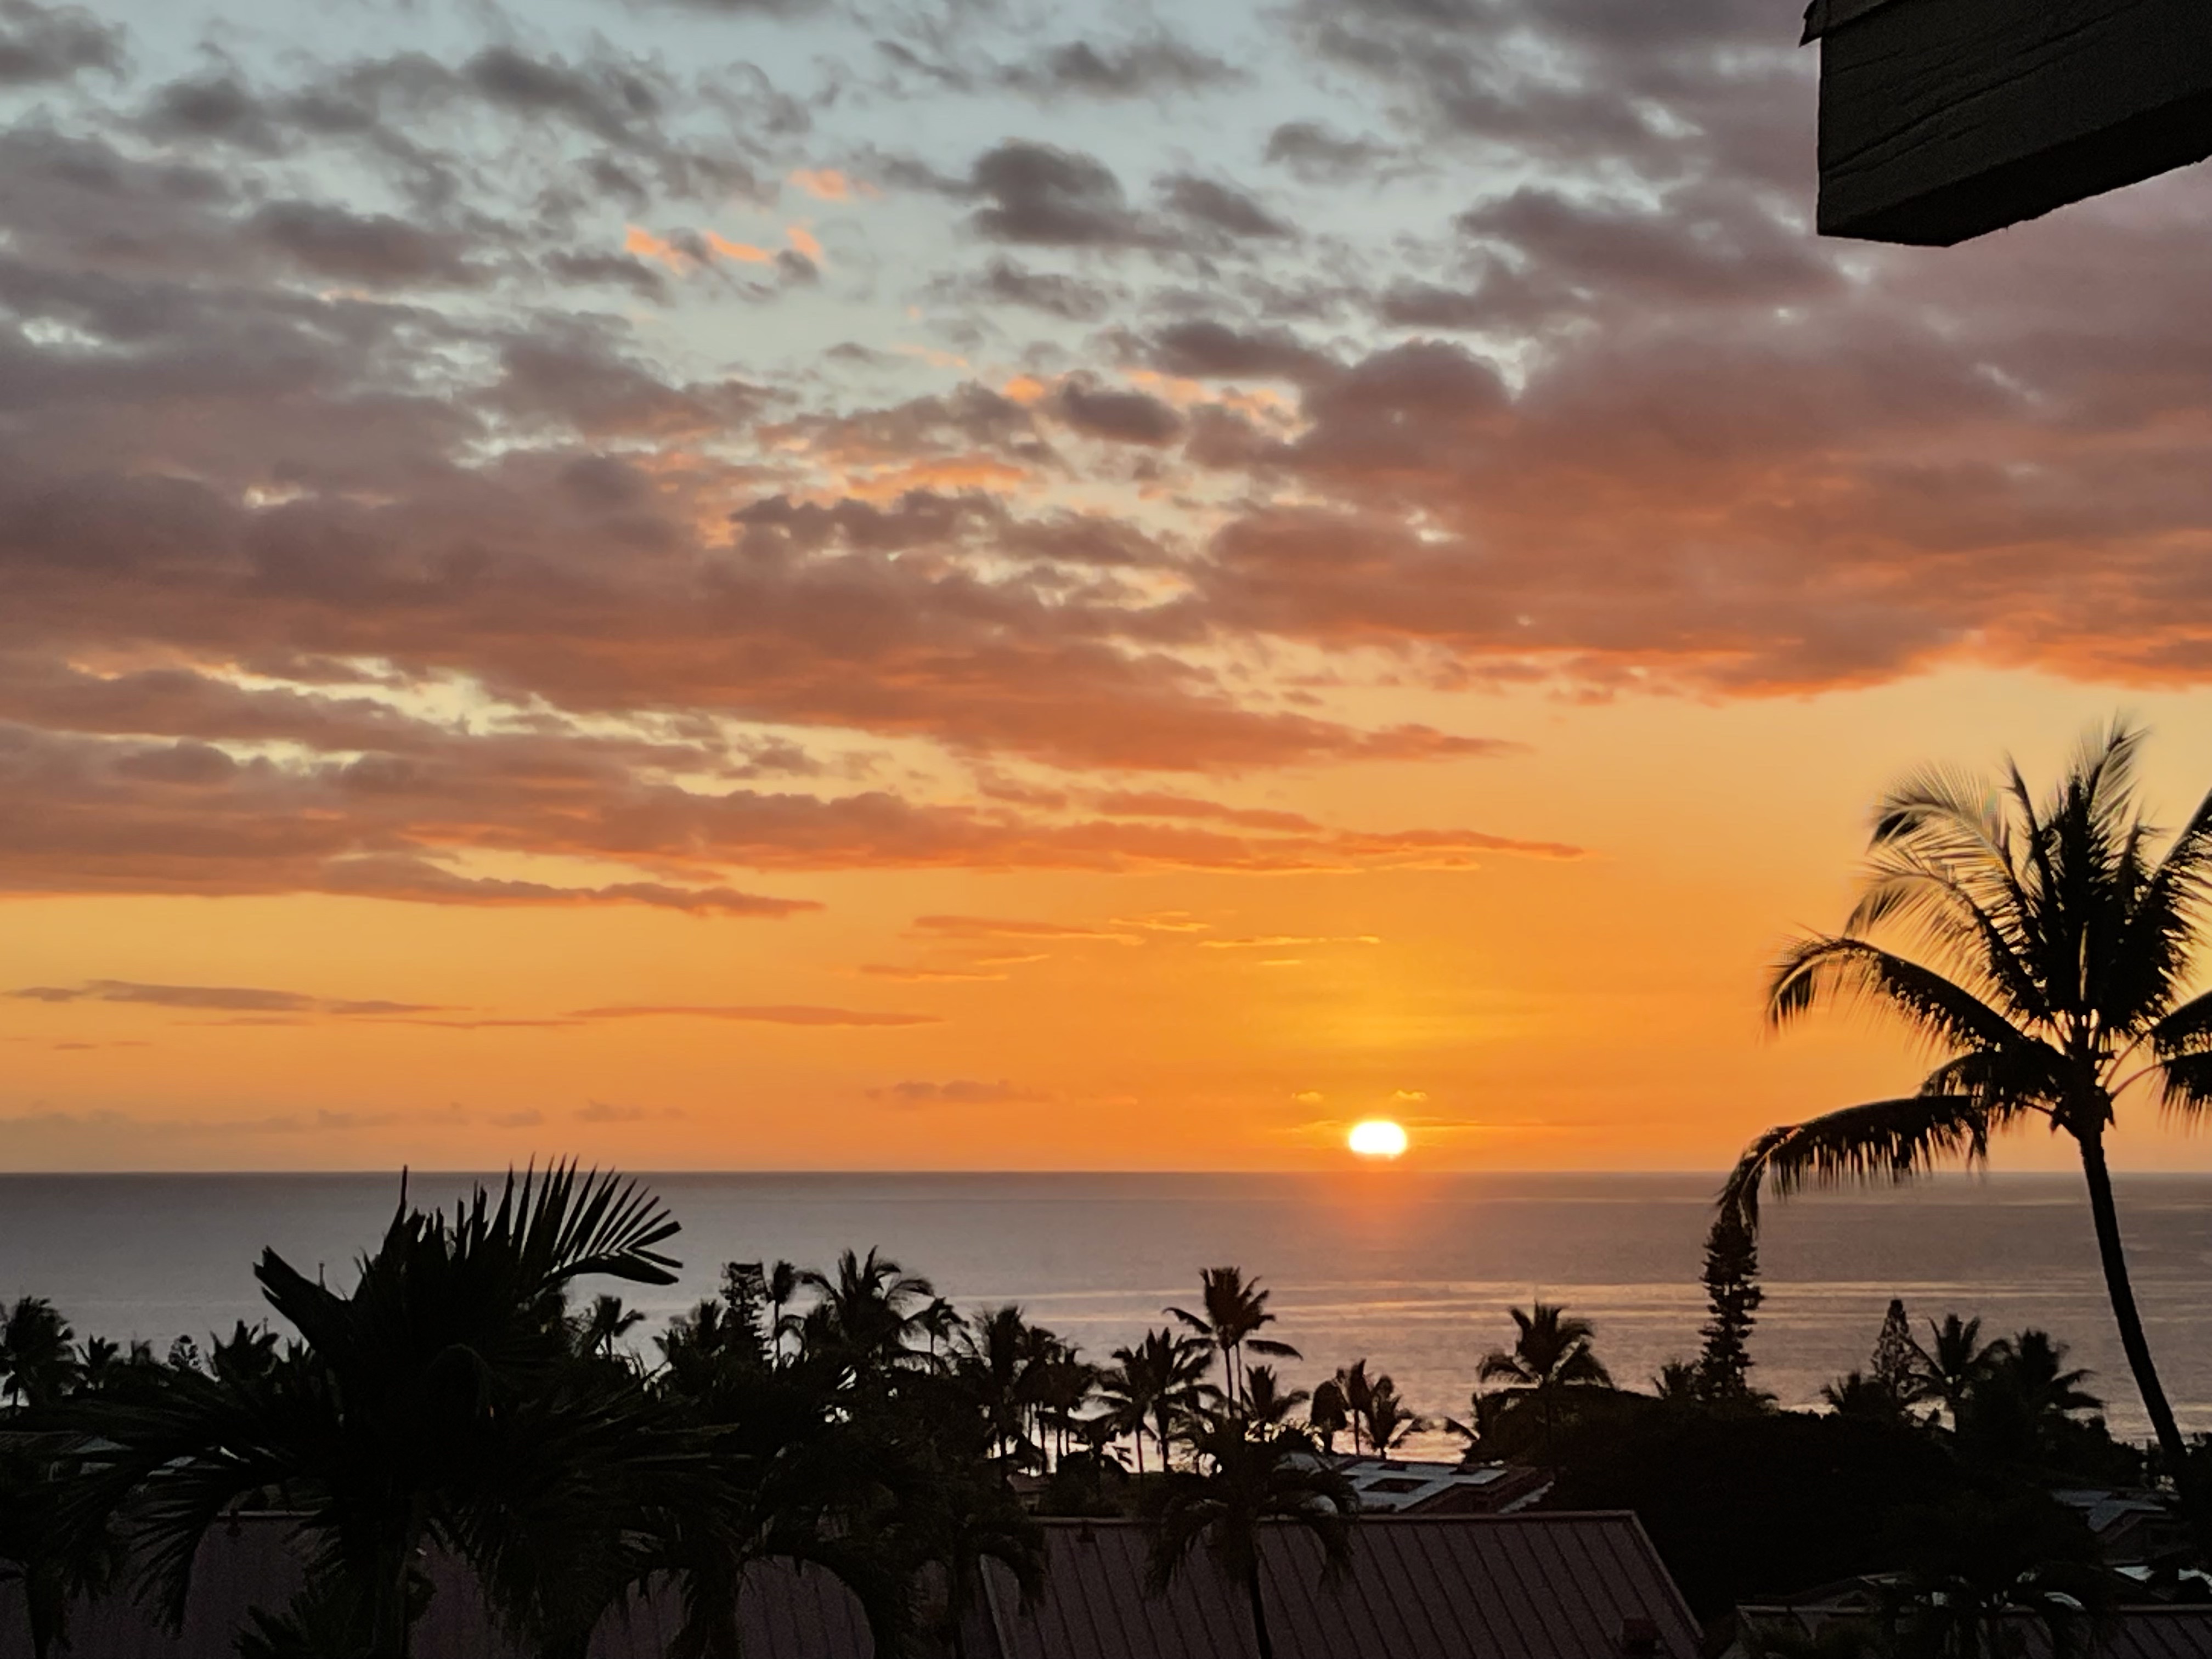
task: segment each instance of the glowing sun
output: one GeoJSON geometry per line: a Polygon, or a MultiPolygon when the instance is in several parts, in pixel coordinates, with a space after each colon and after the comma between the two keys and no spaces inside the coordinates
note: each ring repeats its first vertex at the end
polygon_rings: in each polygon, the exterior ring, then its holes
{"type": "Polygon", "coordinates": [[[1346,1143],[1352,1152],[1364,1158],[1390,1159],[1402,1155],[1408,1147],[1408,1137],[1403,1127],[1393,1121],[1376,1119],[1359,1121],[1350,1129],[1346,1143]]]}

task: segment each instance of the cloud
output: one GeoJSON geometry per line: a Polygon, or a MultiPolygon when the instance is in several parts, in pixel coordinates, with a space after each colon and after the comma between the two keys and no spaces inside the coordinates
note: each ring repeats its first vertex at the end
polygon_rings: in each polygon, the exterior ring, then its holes
{"type": "Polygon", "coordinates": [[[748,1006],[715,1005],[617,1005],[576,1010],[572,1018],[581,1020],[610,1020],[646,1018],[687,1018],[805,1027],[902,1027],[942,1023],[940,1016],[798,1005],[748,1006]]]}
{"type": "Polygon", "coordinates": [[[86,8],[71,5],[48,7],[27,0],[0,0],[0,88],[66,81],[87,70],[98,70],[118,76],[124,68],[124,31],[101,21],[86,8]]]}
{"type": "Polygon", "coordinates": [[[1047,100],[1077,94],[1108,99],[1164,96],[1199,91],[1237,82],[1244,77],[1227,61],[1201,51],[1164,32],[1133,40],[1102,46],[1081,40],[1058,44],[1001,71],[1001,82],[1047,100]]]}
{"type": "Polygon", "coordinates": [[[915,917],[910,926],[919,933],[966,939],[1008,938],[1040,939],[1106,940],[1125,944],[1136,942],[1126,933],[1115,928],[1036,920],[1000,918],[957,915],[929,915],[915,917]]]}
{"type": "Polygon", "coordinates": [[[1283,239],[1295,235],[1292,226],[1268,211],[1253,197],[1235,186],[1189,173],[1174,173],[1161,179],[1159,187],[1163,204],[1171,212],[1196,225],[1237,239],[1283,239]]]}
{"type": "Polygon", "coordinates": [[[869,963],[861,965],[855,971],[863,976],[917,983],[949,982],[995,982],[1006,980],[1007,975],[966,968],[951,968],[915,965],[869,963]]]}
{"type": "Polygon", "coordinates": [[[428,1014],[450,1012],[447,1006],[377,1000],[331,999],[289,991],[251,988],[155,984],[111,980],[92,980],[70,987],[27,987],[4,994],[12,999],[58,1004],[89,1001],[170,1008],[352,1018],[428,1014]]]}
{"type": "Polygon", "coordinates": [[[979,156],[972,166],[967,189],[984,202],[969,217],[978,233],[996,241],[1046,246],[1105,248],[1146,246],[1158,242],[1160,234],[1130,208],[1114,171],[1092,155],[1042,143],[1009,139],[979,156]]]}
{"type": "Polygon", "coordinates": [[[870,1098],[908,1107],[937,1104],[970,1105],[1042,1103],[1054,1097],[1046,1091],[1018,1086],[1004,1079],[994,1082],[957,1079],[940,1082],[910,1080],[867,1091],[870,1098]]]}

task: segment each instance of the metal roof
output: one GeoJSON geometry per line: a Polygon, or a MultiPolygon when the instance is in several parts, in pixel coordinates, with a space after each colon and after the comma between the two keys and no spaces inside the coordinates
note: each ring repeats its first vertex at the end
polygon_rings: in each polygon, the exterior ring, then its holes
{"type": "MultiPolygon", "coordinates": [[[[1262,1542],[1263,1594],[1278,1659],[1619,1659],[1629,1623],[1649,1620],[1659,1659],[1695,1659],[1699,1632],[1634,1516],[1625,1513],[1370,1517],[1354,1527],[1352,1566],[1334,1585],[1319,1583],[1319,1547],[1301,1531],[1271,1527],[1262,1542]]],[[[992,1565],[963,1634],[968,1659],[1249,1659],[1255,1651],[1244,1596],[1201,1553],[1194,1556],[1167,1595],[1155,1597],[1146,1588],[1148,1533],[1135,1522],[1046,1522],[1047,1587],[1035,1605],[1023,1608],[1010,1575],[992,1565]]],[[[185,1630],[172,1638],[143,1609],[118,1596],[77,1608],[70,1633],[80,1659],[231,1659],[249,1607],[283,1607],[301,1581],[291,1516],[245,1515],[213,1530],[203,1547],[185,1630]]],[[[872,1659],[871,1643],[854,1599],[823,1571],[775,1566],[749,1576],[739,1607],[745,1659],[872,1659]]],[[[450,1563],[431,1565],[438,1590],[415,1635],[416,1659],[520,1659],[491,1629],[473,1583],[450,1563]]],[[[678,1620],[675,1596],[665,1590],[610,1619],[592,1643],[592,1659],[664,1659],[678,1620]]],[[[27,1659],[27,1635],[15,1586],[0,1586],[0,1659],[27,1659]]]]}
{"type": "MultiPolygon", "coordinates": [[[[1295,1528],[1269,1528],[1261,1549],[1263,1599],[1277,1659],[1619,1659],[1631,1622],[1646,1620],[1656,1633],[1660,1659],[1694,1659],[1700,1632],[1633,1514],[1608,1512],[1435,1516],[1364,1516],[1354,1528],[1352,1564],[1336,1584],[1321,1583],[1319,1545],[1295,1528]]],[[[994,1659],[1249,1659],[1256,1652],[1243,1595],[1198,1553],[1163,1597],[1147,1594],[1148,1534],[1134,1522],[1052,1522],[1046,1590],[1031,1609],[1019,1608],[1009,1574],[987,1568],[985,1607],[994,1659]]]]}

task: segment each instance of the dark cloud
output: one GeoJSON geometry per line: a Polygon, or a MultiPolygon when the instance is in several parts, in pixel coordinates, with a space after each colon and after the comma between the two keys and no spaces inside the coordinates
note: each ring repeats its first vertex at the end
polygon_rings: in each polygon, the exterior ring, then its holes
{"type": "Polygon", "coordinates": [[[1262,207],[1254,198],[1236,187],[1192,174],[1182,173],[1169,175],[1159,182],[1163,204],[1170,211],[1199,226],[1238,239],[1283,239],[1294,235],[1292,227],[1262,207]]]}
{"type": "Polygon", "coordinates": [[[1164,372],[1194,378],[1278,379],[1292,381],[1325,381],[1338,373],[1339,365],[1329,356],[1304,344],[1291,331],[1277,327],[1249,331],[1212,320],[1195,320],[1169,325],[1136,348],[1164,372]]]}
{"type": "Polygon", "coordinates": [[[1114,171],[1091,155],[1043,143],[1011,139],[979,156],[971,169],[969,189],[985,202],[969,217],[978,232],[994,240],[1010,243],[1067,247],[1133,247],[1153,245],[1158,237],[1129,206],[1114,171]]]}
{"type": "Polygon", "coordinates": [[[27,86],[67,80],[87,70],[103,70],[112,76],[120,75],[124,67],[124,30],[104,22],[87,9],[73,5],[49,7],[27,0],[0,0],[0,88],[27,86]]]}
{"type": "Polygon", "coordinates": [[[1166,33],[1158,33],[1140,40],[1103,46],[1079,40],[1056,45],[1001,72],[1002,82],[1043,99],[1078,94],[1104,98],[1153,97],[1202,91],[1243,78],[1231,64],[1166,33]]]}
{"type": "Polygon", "coordinates": [[[1050,404],[1054,412],[1070,428],[1086,435],[1118,442],[1154,447],[1172,443],[1183,433],[1184,421],[1170,405],[1145,392],[1101,387],[1091,377],[1078,375],[1065,380],[1056,388],[1050,404]]]}
{"type": "Polygon", "coordinates": [[[155,984],[96,979],[74,987],[28,987],[4,994],[13,999],[53,1003],[93,1001],[176,1009],[326,1016],[344,1018],[409,1015],[449,1012],[444,1006],[386,1000],[331,999],[289,991],[247,988],[155,984]]]}
{"type": "Polygon", "coordinates": [[[304,201],[270,202],[247,220],[247,230],[311,274],[375,288],[426,286],[476,286],[487,279],[487,273],[465,258],[465,241],[455,234],[428,230],[388,215],[357,215],[338,207],[304,201]]]}
{"type": "Polygon", "coordinates": [[[1350,137],[1335,132],[1326,122],[1306,120],[1280,124],[1269,133],[1263,155],[1268,162],[1282,166],[1310,184],[1340,184],[1363,177],[1395,153],[1391,147],[1370,138],[1350,137]]]}

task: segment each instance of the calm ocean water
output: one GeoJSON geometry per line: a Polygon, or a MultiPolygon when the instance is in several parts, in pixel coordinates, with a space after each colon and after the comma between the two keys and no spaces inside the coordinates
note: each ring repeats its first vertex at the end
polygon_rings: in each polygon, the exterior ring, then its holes
{"type": "MultiPolygon", "coordinates": [[[[1339,1176],[1033,1176],[673,1175],[650,1178],[682,1223],[683,1284],[629,1298],[659,1320],[709,1291],[721,1261],[779,1258],[825,1265],[841,1247],[878,1245],[965,1307],[1013,1301],[1097,1357],[1159,1322],[1164,1304],[1192,1300],[1200,1267],[1234,1261],[1273,1286],[1279,1333],[1308,1357],[1285,1367],[1299,1381],[1365,1354],[1423,1411],[1462,1414],[1478,1357],[1507,1334],[1506,1307],[1542,1295],[1595,1318],[1601,1352],[1621,1382],[1641,1383],[1668,1357],[1693,1352],[1703,1307],[1698,1274],[1712,1180],[1685,1176],[1430,1176],[1401,1170],[1339,1176]]],[[[2143,1424],[2112,1330],[2078,1179],[2064,1176],[1947,1179],[1903,1190],[1818,1195],[1771,1207],[1763,1246],[1767,1299],[1754,1345],[1760,1382],[1790,1403],[1809,1402],[1825,1380],[1864,1360],[1893,1293],[1922,1322],[1953,1310],[1984,1316],[1990,1333],[2039,1324],[2072,1344],[2075,1362],[2095,1368],[2116,1428],[2141,1433],[2143,1424]]],[[[0,1176],[0,1294],[49,1296],[84,1334],[167,1340],[261,1316],[250,1267],[264,1244],[339,1283],[392,1212],[397,1178],[383,1176],[0,1176]]],[[[2120,1189],[2140,1297],[2168,1389],[2189,1426],[2212,1431],[2212,1176],[2131,1176],[2120,1189]]],[[[416,1175],[418,1201],[459,1196],[468,1176],[416,1175]]]]}

